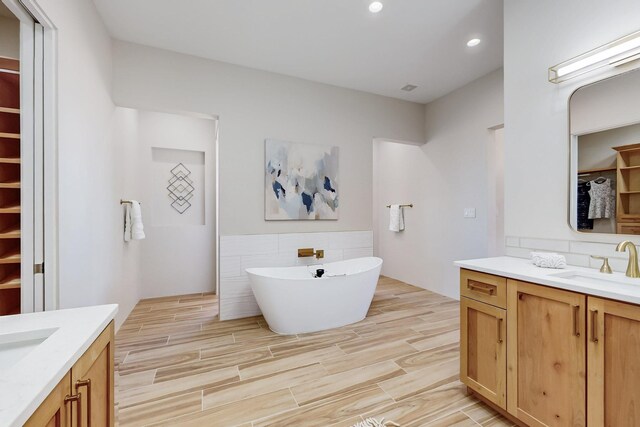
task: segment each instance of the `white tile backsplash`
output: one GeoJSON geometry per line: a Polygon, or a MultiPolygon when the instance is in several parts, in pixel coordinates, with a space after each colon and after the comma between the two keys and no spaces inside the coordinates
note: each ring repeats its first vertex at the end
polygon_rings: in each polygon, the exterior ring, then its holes
{"type": "Polygon", "coordinates": [[[583,267],[590,267],[590,256],[588,255],[569,253],[562,253],[566,258],[568,264],[583,267]]]}
{"type": "Polygon", "coordinates": [[[514,257],[523,258],[531,258],[530,253],[531,253],[531,249],[515,247],[506,247],[505,250],[505,255],[514,257]]]}
{"type": "Polygon", "coordinates": [[[344,252],[344,258],[345,260],[358,258],[365,257],[372,257],[373,255],[373,248],[357,248],[353,249],[345,249],[344,252]]]}
{"type": "Polygon", "coordinates": [[[220,320],[227,320],[258,315],[260,311],[251,290],[248,276],[245,271],[247,268],[280,267],[326,263],[361,257],[373,256],[373,231],[353,231],[351,232],[304,233],[294,233],[263,235],[244,235],[222,236],[220,240],[220,320]],[[305,258],[297,258],[297,252],[299,248],[325,249],[325,258],[319,261],[313,257],[305,258]]]}
{"type": "Polygon", "coordinates": [[[241,264],[242,256],[226,256],[220,258],[220,278],[223,279],[224,278],[240,276],[242,271],[241,264]]]}
{"type": "Polygon", "coordinates": [[[570,252],[584,254],[589,255],[604,256],[614,258],[627,258],[627,255],[625,253],[617,252],[615,251],[616,245],[612,244],[596,243],[573,241],[570,244],[570,252]]]}
{"type": "Polygon", "coordinates": [[[505,245],[508,247],[519,247],[520,245],[520,239],[519,237],[507,236],[505,239],[505,245]]]}
{"type": "Polygon", "coordinates": [[[274,253],[278,252],[278,235],[234,235],[232,236],[221,236],[220,241],[220,253],[221,257],[231,256],[274,253]]]}
{"type": "Polygon", "coordinates": [[[278,235],[279,247],[279,252],[284,252],[289,251],[297,253],[297,249],[302,248],[316,248],[325,249],[329,248],[329,242],[330,238],[329,233],[294,233],[290,234],[282,234],[278,235]]]}
{"type": "Polygon", "coordinates": [[[622,272],[626,271],[628,259],[628,253],[615,252],[616,244],[594,242],[531,238],[510,236],[505,239],[506,246],[504,255],[522,258],[530,258],[530,252],[535,250],[556,252],[565,256],[569,265],[572,265],[599,269],[602,264],[602,260],[596,259],[591,259],[591,255],[608,257],[611,268],[615,271],[622,272]]]}
{"type": "Polygon", "coordinates": [[[520,247],[529,248],[539,250],[559,252],[569,252],[569,242],[561,240],[540,239],[526,238],[520,238],[520,247]]]}
{"type": "Polygon", "coordinates": [[[344,232],[330,233],[329,249],[345,249],[366,248],[373,247],[373,233],[370,231],[355,231],[353,232],[344,232]]]}

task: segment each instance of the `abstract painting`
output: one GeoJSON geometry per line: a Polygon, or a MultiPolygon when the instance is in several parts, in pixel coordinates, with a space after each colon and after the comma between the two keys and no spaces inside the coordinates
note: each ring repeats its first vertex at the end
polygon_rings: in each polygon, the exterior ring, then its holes
{"type": "Polygon", "coordinates": [[[265,162],[266,166],[265,195],[265,220],[337,220],[339,211],[338,180],[338,167],[339,147],[316,145],[279,141],[269,139],[265,140],[265,162]]]}

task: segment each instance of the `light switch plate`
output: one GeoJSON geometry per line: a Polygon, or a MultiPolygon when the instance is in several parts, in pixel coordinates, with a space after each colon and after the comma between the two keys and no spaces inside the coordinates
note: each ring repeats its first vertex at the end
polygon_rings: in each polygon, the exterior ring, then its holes
{"type": "Polygon", "coordinates": [[[465,208],[464,211],[464,217],[467,218],[476,218],[476,209],[474,208],[465,208]]]}

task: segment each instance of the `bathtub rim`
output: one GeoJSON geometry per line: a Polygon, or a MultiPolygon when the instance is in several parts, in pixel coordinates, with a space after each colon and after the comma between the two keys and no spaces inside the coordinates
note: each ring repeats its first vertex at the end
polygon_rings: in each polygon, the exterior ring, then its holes
{"type": "Polygon", "coordinates": [[[325,266],[333,264],[366,259],[373,259],[377,262],[368,269],[352,273],[347,273],[346,275],[332,276],[326,276],[321,278],[309,277],[278,277],[273,275],[261,274],[261,272],[270,270],[279,269],[306,268],[314,266],[312,265],[301,265],[286,267],[264,267],[248,268],[244,271],[250,276],[255,276],[286,281],[316,281],[321,280],[341,278],[353,276],[371,271],[382,266],[384,261],[381,257],[372,256],[370,257],[362,257],[339,261],[335,261],[320,265],[325,266]]]}

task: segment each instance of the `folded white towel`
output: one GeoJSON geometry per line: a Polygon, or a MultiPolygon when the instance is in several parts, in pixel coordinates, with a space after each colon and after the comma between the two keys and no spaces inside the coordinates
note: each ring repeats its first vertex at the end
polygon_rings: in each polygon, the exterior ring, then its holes
{"type": "Polygon", "coordinates": [[[399,232],[405,229],[403,208],[399,205],[390,205],[390,217],[389,230],[395,232],[399,232]]]}
{"type": "Polygon", "coordinates": [[[538,267],[545,268],[562,269],[566,267],[566,258],[562,255],[555,253],[531,252],[532,261],[534,265],[538,267]]]}
{"type": "Polygon", "coordinates": [[[124,240],[127,242],[131,240],[140,240],[145,238],[144,227],[142,221],[141,207],[138,201],[130,201],[132,202],[125,205],[125,217],[124,240]]]}

